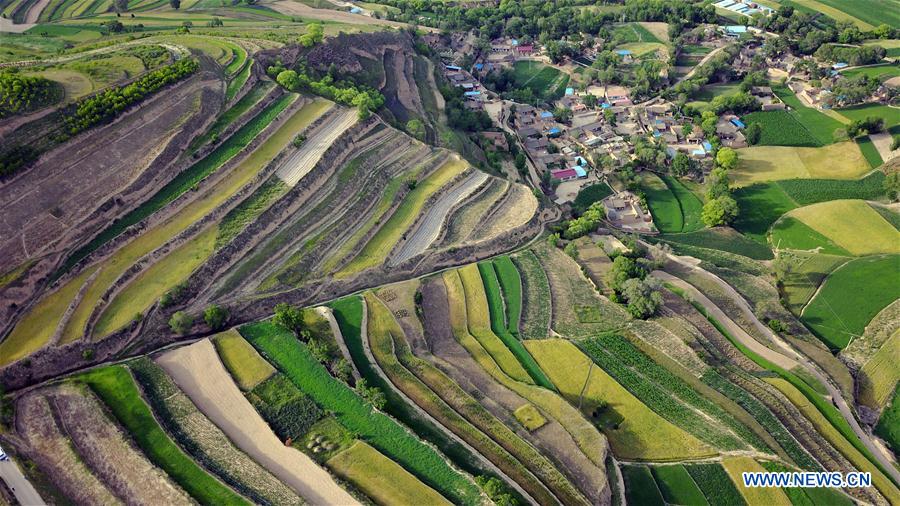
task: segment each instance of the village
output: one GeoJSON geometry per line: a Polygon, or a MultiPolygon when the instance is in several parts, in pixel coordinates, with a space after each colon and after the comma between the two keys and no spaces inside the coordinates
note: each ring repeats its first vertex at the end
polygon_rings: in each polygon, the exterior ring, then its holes
{"type": "MultiPolygon", "coordinates": [[[[577,86],[568,79],[590,67],[604,47],[602,40],[554,63],[540,43],[507,38],[493,40],[480,48],[474,35],[455,34],[449,41],[433,33],[424,37],[445,61],[443,72],[451,84],[463,90],[466,108],[486,111],[502,131],[482,131],[479,136],[489,141],[492,149],[509,151],[506,134],[511,134],[526,157],[527,177],[535,188],[540,187],[558,204],[571,203],[581,189],[597,184],[607,184],[614,193],[603,201],[609,223],[623,230],[656,233],[646,201],[623,182],[616,172],[636,158],[636,144],[646,141],[665,152],[670,163],[680,153],[686,156],[695,170],[683,175],[702,183],[714,166],[713,154],[719,147],[748,148],[747,125],[728,108],[715,116],[714,129],[703,127],[690,110],[658,94],[638,102],[625,85],[581,81],[577,86]],[[555,69],[566,79],[548,83],[549,88],[560,86],[559,93],[533,105],[504,98],[484,81],[493,73],[527,64],[555,69]]],[[[689,40],[706,55],[692,66],[679,66],[681,55],[668,55],[662,50],[648,57],[676,64],[659,72],[666,85],[673,86],[688,79],[716,53],[732,48],[731,72],[737,80],[763,67],[765,79],[786,85],[805,106],[826,110],[837,105],[831,89],[844,78],[839,72],[852,67],[844,61],[828,65],[811,56],[798,57],[785,50],[775,55],[764,51],[771,35],[757,28],[738,25],[704,25],[691,32],[689,40]]],[[[751,85],[745,90],[755,103],[746,110],[781,111],[790,109],[768,85],[751,85]]],[[[770,15],[773,9],[750,2],[724,0],[715,5],[743,14],[770,15]]],[[[865,101],[890,102],[900,88],[900,78],[894,78],[871,90],[865,101]]],[[[625,67],[648,58],[647,53],[638,57],[629,49],[614,51],[625,67]]]]}

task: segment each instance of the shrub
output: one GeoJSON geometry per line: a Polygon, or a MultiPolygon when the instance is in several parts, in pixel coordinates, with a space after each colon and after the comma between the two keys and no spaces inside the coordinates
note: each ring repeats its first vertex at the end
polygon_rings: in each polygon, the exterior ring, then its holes
{"type": "Polygon", "coordinates": [[[322,417],[323,412],[308,396],[303,393],[283,375],[276,373],[255,387],[248,395],[250,401],[272,428],[275,433],[284,441],[298,439],[304,435],[314,423],[322,417]]]}
{"type": "Polygon", "coordinates": [[[204,320],[211,330],[216,331],[222,329],[228,321],[229,313],[227,309],[215,304],[211,304],[204,310],[204,320]]]}
{"type": "Polygon", "coordinates": [[[181,335],[187,334],[192,328],[194,320],[192,316],[183,311],[176,311],[169,320],[169,325],[172,331],[181,335]]]}

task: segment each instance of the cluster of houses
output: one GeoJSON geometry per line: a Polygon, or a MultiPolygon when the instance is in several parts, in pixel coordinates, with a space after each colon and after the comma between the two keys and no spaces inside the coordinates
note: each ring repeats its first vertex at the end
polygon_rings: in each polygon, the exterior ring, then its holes
{"type": "Polygon", "coordinates": [[[748,0],[720,0],[714,4],[716,7],[734,12],[748,17],[757,13],[761,13],[765,15],[769,15],[775,12],[776,10],[759,3],[748,0]]]}
{"type": "Polygon", "coordinates": [[[487,91],[480,82],[467,70],[455,65],[444,65],[444,75],[453,86],[463,89],[463,93],[466,107],[476,110],[483,109],[484,100],[487,100],[487,91]]]}

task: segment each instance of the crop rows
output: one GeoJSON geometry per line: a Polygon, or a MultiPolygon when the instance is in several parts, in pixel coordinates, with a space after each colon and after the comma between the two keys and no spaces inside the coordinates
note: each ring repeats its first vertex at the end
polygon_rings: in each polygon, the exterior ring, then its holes
{"type": "Polygon", "coordinates": [[[803,206],[825,201],[845,199],[877,200],[884,195],[883,183],[885,176],[883,172],[875,172],[863,178],[856,180],[808,179],[796,179],[784,180],[773,183],[765,183],[765,185],[772,185],[780,187],[797,205],[803,206]]]}
{"type": "Polygon", "coordinates": [[[334,378],[312,356],[304,343],[297,340],[291,333],[268,322],[263,322],[242,327],[241,332],[267,359],[278,367],[298,388],[311,397],[322,408],[333,412],[342,424],[417,476],[425,482],[452,500],[467,504],[475,502],[478,492],[476,487],[461,474],[451,468],[441,456],[383,413],[374,410],[347,386],[334,378]]]}
{"type": "Polygon", "coordinates": [[[711,504],[726,504],[732,506],[741,506],[746,505],[746,502],[737,489],[732,481],[727,474],[719,464],[696,464],[684,466],[697,485],[711,504]]]}
{"type": "Polygon", "coordinates": [[[523,294],[522,317],[520,339],[547,339],[551,316],[551,300],[550,289],[546,274],[532,251],[527,251],[517,255],[513,259],[515,265],[522,276],[523,294]]]}
{"type": "Polygon", "coordinates": [[[623,338],[614,334],[606,334],[579,343],[583,349],[621,384],[663,417],[701,437],[704,441],[726,449],[746,448],[741,438],[757,446],[762,444],[757,436],[736,421],[720,407],[700,395],[681,380],[651,360],[623,338]],[[704,417],[694,411],[691,407],[701,410],[733,430],[737,436],[728,433],[723,428],[710,426],[704,417]]]}
{"type": "Polygon", "coordinates": [[[665,466],[655,466],[651,467],[651,473],[664,497],[667,503],[672,504],[702,506],[708,504],[707,499],[701,491],[683,465],[667,465],[665,466]]]}
{"type": "Polygon", "coordinates": [[[164,432],[143,400],[128,370],[122,366],[109,366],[80,375],[79,379],[89,385],[107,405],[118,420],[132,436],[150,460],[161,468],[199,502],[205,504],[246,504],[241,497],[208,474],[188,457],[164,432]]]}
{"type": "Polygon", "coordinates": [[[245,454],[233,446],[225,434],[200,412],[187,396],[181,391],[162,369],[148,358],[144,357],[130,363],[129,367],[140,385],[155,413],[175,440],[198,462],[246,497],[257,503],[296,504],[300,501],[288,488],[245,454]]]}
{"type": "Polygon", "coordinates": [[[369,312],[369,339],[374,357],[393,383],[417,404],[493,462],[531,494],[540,504],[555,503],[553,496],[531,476],[531,471],[565,502],[574,504],[585,502],[576,489],[543,457],[466,393],[460,387],[441,372],[426,362],[413,356],[401,330],[383,303],[374,296],[366,296],[369,312]]]}
{"type": "Polygon", "coordinates": [[[762,402],[746,391],[724,378],[714,370],[710,369],[702,377],[703,382],[719,391],[737,403],[757,420],[774,438],[797,465],[804,469],[817,471],[821,469],[817,462],[800,446],[778,419],[762,402]]]}
{"type": "Polygon", "coordinates": [[[525,348],[522,343],[509,332],[504,320],[504,302],[500,290],[500,285],[492,262],[483,262],[478,265],[487,298],[492,330],[515,356],[534,381],[535,383],[551,390],[555,389],[552,383],[547,377],[534,359],[525,348]]]}
{"type": "Polygon", "coordinates": [[[507,331],[514,336],[518,337],[519,333],[519,324],[521,317],[523,300],[522,299],[522,281],[515,265],[508,255],[494,258],[492,262],[503,294],[503,298],[505,302],[506,322],[507,331]]]}
{"type": "Polygon", "coordinates": [[[282,441],[297,440],[307,433],[309,429],[323,414],[316,404],[306,395],[295,387],[284,375],[276,373],[266,380],[260,383],[247,395],[253,406],[267,422],[282,441]]]}

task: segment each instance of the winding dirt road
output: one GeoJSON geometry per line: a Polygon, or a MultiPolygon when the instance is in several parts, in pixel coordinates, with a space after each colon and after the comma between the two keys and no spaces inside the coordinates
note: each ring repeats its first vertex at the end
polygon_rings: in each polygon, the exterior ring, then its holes
{"type": "Polygon", "coordinates": [[[719,277],[676,256],[669,255],[670,259],[715,282],[723,288],[727,294],[759,331],[766,335],[784,351],[780,352],[765,346],[751,336],[731,319],[716,305],[692,285],[670,274],[656,270],[651,275],[665,282],[670,283],[688,292],[694,301],[700,304],[743,344],[766,359],[788,370],[800,367],[817,379],[828,390],[830,399],[865,446],[876,458],[895,483],[900,481],[900,473],[882,447],[874,443],[869,435],[859,424],[837,387],[807,359],[794,350],[756,317],[746,300],[727,283],[719,277]]]}

